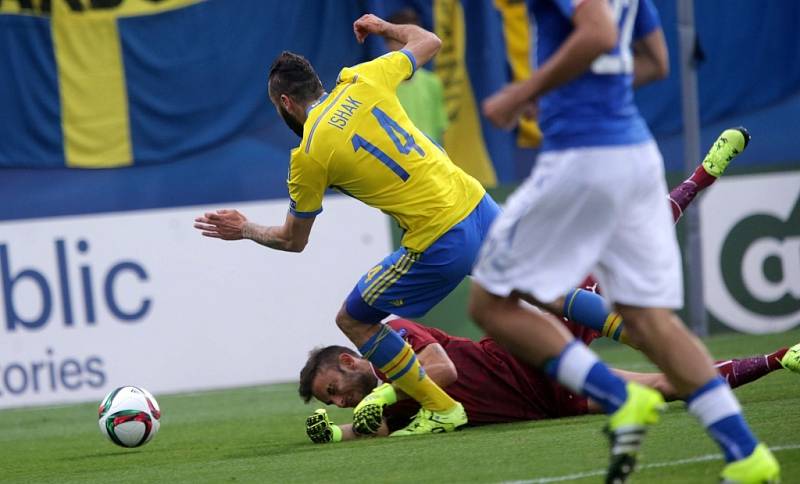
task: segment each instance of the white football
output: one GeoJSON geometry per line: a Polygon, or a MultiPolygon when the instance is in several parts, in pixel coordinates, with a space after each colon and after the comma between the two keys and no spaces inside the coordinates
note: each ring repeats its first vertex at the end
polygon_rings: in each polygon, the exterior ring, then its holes
{"type": "Polygon", "coordinates": [[[143,388],[131,386],[123,386],[115,389],[108,393],[99,406],[99,426],[102,433],[112,442],[123,447],[136,447],[146,444],[156,435],[159,429],[161,413],[159,405],[153,396],[143,388]]]}

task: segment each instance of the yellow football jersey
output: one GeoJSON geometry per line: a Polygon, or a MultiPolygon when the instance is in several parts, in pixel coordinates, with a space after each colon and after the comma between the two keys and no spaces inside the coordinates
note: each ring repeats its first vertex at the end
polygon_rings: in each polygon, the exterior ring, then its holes
{"type": "Polygon", "coordinates": [[[322,198],[327,187],[334,188],[392,216],[405,231],[401,244],[412,251],[423,251],[448,230],[461,221],[477,206],[486,192],[480,183],[453,163],[442,149],[414,126],[401,106],[396,94],[397,85],[412,75],[416,67],[413,54],[405,50],[390,53],[365,63],[342,69],[333,90],[309,109],[301,144],[292,151],[288,179],[292,213],[301,217],[316,216],[322,209],[322,198]]]}

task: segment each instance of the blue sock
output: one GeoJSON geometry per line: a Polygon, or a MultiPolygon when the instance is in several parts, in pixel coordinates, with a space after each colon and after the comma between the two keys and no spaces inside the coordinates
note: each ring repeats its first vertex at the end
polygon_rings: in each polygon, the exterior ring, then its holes
{"type": "Polygon", "coordinates": [[[610,310],[605,300],[599,295],[593,292],[586,290],[577,288],[570,291],[565,298],[562,312],[564,317],[579,324],[590,327],[598,331],[602,332],[607,319],[610,313],[610,310]]]}
{"type": "Polygon", "coordinates": [[[627,391],[625,381],[613,374],[605,364],[587,347],[575,339],[565,347],[559,356],[548,361],[545,366],[545,371],[549,375],[574,392],[587,396],[599,403],[608,415],[614,412],[627,400],[627,391]]]}
{"type": "Polygon", "coordinates": [[[381,369],[402,352],[406,345],[405,341],[390,327],[384,324],[380,324],[380,330],[374,335],[363,345],[359,349],[362,356],[373,364],[376,368],[381,369]]]}
{"type": "Polygon", "coordinates": [[[747,457],[753,452],[758,442],[745,421],[741,412],[741,407],[726,382],[720,377],[716,377],[697,390],[687,399],[688,411],[698,418],[723,451],[726,461],[731,462],[747,457]]]}

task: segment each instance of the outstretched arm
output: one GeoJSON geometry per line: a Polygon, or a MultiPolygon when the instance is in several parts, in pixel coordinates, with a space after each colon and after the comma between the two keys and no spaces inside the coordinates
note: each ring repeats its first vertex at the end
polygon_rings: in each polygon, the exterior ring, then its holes
{"type": "MultiPolygon", "coordinates": [[[[357,439],[356,438],[366,437],[356,433],[353,429],[353,424],[344,424],[340,426],[342,433],[342,441],[357,439]]],[[[369,435],[369,437],[384,437],[389,436],[390,432],[387,424],[386,419],[384,419],[379,429],[375,434],[369,435]]]]}
{"type": "Polygon", "coordinates": [[[288,213],[283,226],[264,226],[248,221],[246,217],[236,210],[218,210],[214,212],[207,212],[202,216],[195,219],[194,227],[201,231],[203,236],[228,240],[234,240],[249,239],[273,249],[291,252],[301,252],[307,244],[312,226],[314,221],[314,217],[303,218],[294,216],[292,213],[288,213]]]}
{"type": "MultiPolygon", "coordinates": [[[[365,436],[355,432],[352,424],[336,425],[330,418],[325,409],[317,409],[313,414],[306,419],[306,434],[312,442],[320,444],[325,443],[333,443],[360,438],[365,436]]],[[[389,431],[388,426],[384,418],[377,432],[368,436],[389,436],[389,431]]]]}
{"type": "Polygon", "coordinates": [[[384,437],[390,434],[386,418],[383,418],[379,427],[375,433],[367,435],[356,433],[351,424],[336,425],[330,418],[325,409],[317,409],[313,414],[306,419],[306,433],[310,440],[315,443],[333,443],[350,440],[358,438],[379,436],[384,437]]]}
{"type": "Polygon", "coordinates": [[[422,66],[432,59],[441,47],[441,41],[435,34],[415,25],[406,24],[400,25],[390,23],[372,14],[365,14],[353,23],[353,27],[356,38],[359,43],[363,43],[369,34],[375,34],[404,44],[403,49],[410,51],[416,60],[418,65],[422,66]]]}

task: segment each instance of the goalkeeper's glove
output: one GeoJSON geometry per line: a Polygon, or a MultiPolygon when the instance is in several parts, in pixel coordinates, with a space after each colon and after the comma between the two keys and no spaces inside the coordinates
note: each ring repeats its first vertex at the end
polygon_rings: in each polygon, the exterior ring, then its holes
{"type": "Polygon", "coordinates": [[[333,423],[328,416],[326,409],[317,409],[312,415],[307,418],[306,423],[306,432],[309,438],[315,443],[321,443],[340,442],[342,439],[342,429],[333,423]]]}
{"type": "Polygon", "coordinates": [[[356,433],[363,435],[371,435],[377,433],[380,428],[383,421],[383,411],[385,406],[394,404],[397,400],[396,392],[390,383],[384,383],[376,388],[369,394],[361,400],[354,410],[353,424],[353,428],[356,433]]]}

